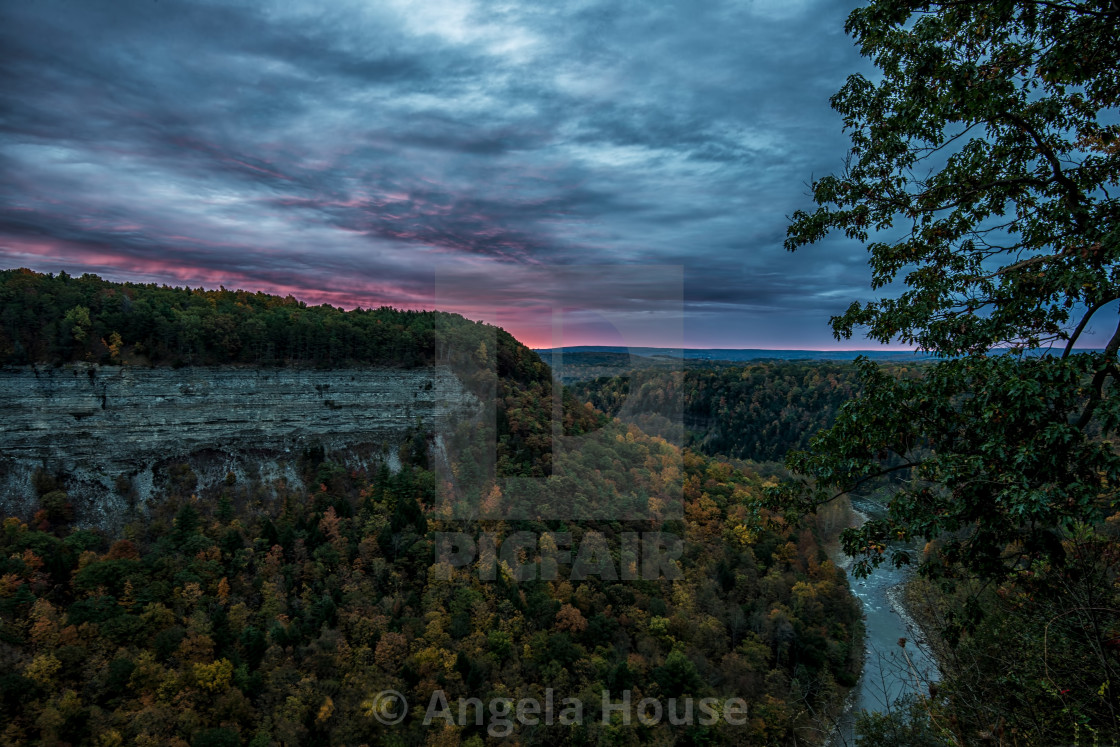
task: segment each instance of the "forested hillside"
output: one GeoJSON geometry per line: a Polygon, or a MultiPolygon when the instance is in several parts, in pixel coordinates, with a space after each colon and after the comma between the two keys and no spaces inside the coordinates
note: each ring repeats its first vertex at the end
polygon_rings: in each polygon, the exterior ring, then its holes
{"type": "MultiPolygon", "coordinates": [[[[89,273],[77,278],[61,273],[52,276],[23,269],[0,271],[0,365],[58,365],[73,362],[136,366],[222,365],[340,367],[353,366],[414,367],[441,364],[454,369],[468,387],[496,409],[498,457],[504,476],[542,474],[551,450],[552,380],[548,366],[504,330],[444,312],[399,310],[391,308],[344,310],[327,305],[309,306],[292,298],[242,291],[196,289],[109,282],[89,273]]],[[[593,426],[596,418],[564,395],[567,430],[578,433],[593,426]]]]}
{"type": "MultiPolygon", "coordinates": [[[[328,462],[303,462],[320,486],[313,494],[287,494],[269,511],[255,506],[253,485],[232,482],[215,498],[194,498],[190,473],[147,523],[131,525],[119,539],[68,527],[64,495],[44,479],[43,509],[29,522],[8,518],[0,536],[0,642],[5,743],[87,743],[97,735],[119,744],[422,744],[430,732],[412,719],[393,730],[376,722],[370,697],[391,688],[424,705],[438,687],[450,697],[540,697],[545,688],[598,705],[602,689],[633,689],[635,697],[708,696],[746,698],[752,709],[748,728],[601,725],[594,709],[583,726],[542,728],[525,734],[525,744],[618,743],[721,743],[786,744],[795,732],[812,739],[812,709],[827,711],[858,673],[860,615],[841,574],[826,560],[810,528],[743,535],[747,500],[760,488],[756,478],[689,454],[684,479],[687,521],[659,528],[683,533],[687,540],[681,581],[569,581],[564,568],[557,581],[484,581],[465,569],[446,582],[433,576],[433,531],[462,531],[462,526],[432,516],[432,474],[413,464],[400,473],[351,474],[328,462]]],[[[441,735],[438,744],[483,744],[485,728],[468,728],[441,735]]],[[[485,524],[472,528],[498,532],[545,529],[545,524],[485,524]]],[[[593,484],[600,490],[634,478],[606,473],[593,484]]],[[[663,447],[631,431],[634,447],[654,453],[663,447]]],[[[612,543],[621,530],[649,527],[600,526],[612,543]]],[[[560,527],[583,539],[588,527],[560,527]]],[[[655,472],[637,479],[647,490],[655,472]]]]}
{"type": "MultiPolygon", "coordinates": [[[[500,332],[497,351],[475,342],[489,327],[453,320],[476,391],[493,396],[496,433],[478,430],[479,438],[498,440],[498,473],[455,485],[436,481],[467,473],[473,453],[452,451],[441,477],[430,435],[421,431],[396,446],[401,468],[347,469],[313,446],[296,456],[304,489],[246,474],[204,490],[188,465],[170,465],[170,487],[117,536],[74,526],[63,473],[38,476],[39,507],[34,515],[5,517],[0,536],[0,737],[4,744],[272,745],[287,744],[482,745],[502,740],[493,723],[425,726],[420,716],[437,689],[450,700],[537,697],[580,698],[586,705],[582,724],[512,725],[522,744],[787,744],[819,741],[862,663],[860,612],[841,572],[827,560],[814,520],[795,528],[757,507],[764,484],[756,475],[677,447],[568,401],[562,433],[594,433],[591,447],[568,454],[564,478],[551,475],[551,379],[534,355],[500,332]],[[573,577],[571,565],[560,565],[556,579],[519,579],[504,565],[490,581],[476,564],[451,569],[437,562],[437,532],[509,536],[518,530],[542,539],[525,560],[544,554],[548,532],[571,533],[573,548],[600,535],[615,571],[573,577]],[[486,498],[491,515],[502,515],[501,475],[532,476],[543,491],[575,502],[609,501],[644,508],[645,521],[452,520],[447,499],[486,498]],[[642,698],[744,698],[750,711],[746,726],[648,724],[599,713],[602,691],[642,698]],[[628,581],[622,534],[653,531],[684,539],[679,580],[663,576],[628,581]],[[398,690],[414,708],[401,724],[385,725],[378,692],[398,690]],[[679,501],[681,519],[665,507],[679,501]]],[[[391,311],[345,312],[259,295],[132,286],[16,272],[3,274],[5,328],[12,362],[54,355],[61,361],[119,355],[122,363],[159,360],[251,363],[205,340],[163,347],[156,329],[199,307],[198,319],[234,318],[230,340],[261,320],[275,344],[298,337],[286,326],[330,330],[388,325],[412,364],[437,356],[423,342],[431,315],[391,311]],[[99,352],[92,338],[119,333],[123,347],[99,352]],[[34,326],[8,320],[34,308],[34,326]]],[[[314,345],[285,363],[340,365],[344,358],[314,345]]],[[[356,337],[350,350],[385,355],[356,337]]]]}
{"type": "Polygon", "coordinates": [[[108,364],[197,365],[227,364],[344,366],[365,364],[406,367],[460,360],[476,352],[480,341],[496,338],[498,373],[504,377],[532,380],[548,380],[548,370],[536,354],[517,343],[505,330],[471,322],[457,315],[430,311],[405,311],[386,307],[345,311],[328,305],[310,306],[293,298],[243,291],[198,289],[106,281],[89,273],[76,278],[63,273],[51,275],[22,269],[0,271],[0,364],[58,363],[80,361],[108,364]]]}
{"type": "MultiPolygon", "coordinates": [[[[674,372],[635,370],[626,376],[606,377],[571,385],[575,397],[611,415],[618,415],[624,406],[633,414],[635,422],[647,432],[668,436],[674,418],[665,416],[666,401],[679,408],[684,429],[682,444],[708,454],[758,461],[781,461],[789,450],[807,448],[810,437],[833,422],[838,407],[854,395],[859,386],[855,368],[849,363],[815,362],[766,362],[734,367],[696,368],[674,372]]],[[[923,364],[889,364],[888,369],[903,377],[918,375],[923,364]]]]}

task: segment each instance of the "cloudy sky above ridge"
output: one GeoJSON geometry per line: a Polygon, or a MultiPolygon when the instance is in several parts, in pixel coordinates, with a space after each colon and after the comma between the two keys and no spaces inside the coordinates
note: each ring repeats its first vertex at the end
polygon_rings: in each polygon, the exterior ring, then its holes
{"type": "Polygon", "coordinates": [[[0,5],[0,267],[99,274],[115,280],[246,288],[293,295],[314,304],[447,308],[502,325],[531,345],[550,346],[556,321],[563,316],[563,343],[792,348],[835,348],[826,320],[869,292],[864,249],[838,238],[792,255],[781,249],[788,213],[808,205],[806,182],[840,168],[847,141],[826,101],[850,72],[868,69],[841,28],[850,4],[826,0],[494,3],[471,0],[344,2],[35,1],[0,5]]]}

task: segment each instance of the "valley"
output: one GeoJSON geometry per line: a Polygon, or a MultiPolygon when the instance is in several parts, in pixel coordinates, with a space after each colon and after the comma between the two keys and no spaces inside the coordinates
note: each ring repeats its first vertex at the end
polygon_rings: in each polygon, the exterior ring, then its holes
{"type": "Polygon", "coordinates": [[[458,317],[306,308],[278,299],[6,272],[0,280],[0,350],[6,356],[0,378],[7,421],[0,445],[5,483],[0,551],[0,685],[4,740],[82,743],[98,735],[135,743],[230,744],[421,744],[433,737],[474,747],[493,740],[502,720],[424,723],[422,710],[388,724],[383,692],[395,692],[414,706],[445,698],[577,700],[588,705],[580,718],[517,725],[527,744],[659,741],[783,744],[794,738],[820,742],[860,674],[861,610],[824,548],[828,530],[812,519],[795,527],[756,507],[769,480],[742,461],[706,456],[602,413],[554,384],[548,366],[502,331],[458,317]],[[615,703],[691,703],[716,720],[645,722],[615,703]],[[357,326],[400,323],[379,333],[394,350],[365,345],[357,326]],[[186,309],[196,309],[201,338],[175,325],[186,309]],[[469,538],[474,555],[443,544],[447,538],[469,538]],[[210,328],[225,330],[225,348],[215,345],[210,328]]]}

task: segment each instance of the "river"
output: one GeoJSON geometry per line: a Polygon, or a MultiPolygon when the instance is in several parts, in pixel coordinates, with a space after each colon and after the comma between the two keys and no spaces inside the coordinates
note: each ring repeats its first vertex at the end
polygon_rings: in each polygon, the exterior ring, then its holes
{"type": "MultiPolygon", "coordinates": [[[[896,569],[882,566],[866,579],[849,578],[852,591],[862,604],[866,628],[864,672],[850,698],[849,707],[838,722],[829,742],[830,747],[845,747],[855,744],[854,727],[857,714],[862,711],[887,711],[898,697],[911,693],[927,693],[928,682],[938,679],[937,665],[924,643],[920,630],[901,604],[902,587],[912,572],[911,568],[896,569]],[[905,639],[905,647],[899,647],[900,639],[905,639]]],[[[853,499],[853,510],[862,521],[883,511],[880,505],[853,499]]],[[[850,568],[851,560],[837,551],[834,558],[846,571],[850,568]]]]}

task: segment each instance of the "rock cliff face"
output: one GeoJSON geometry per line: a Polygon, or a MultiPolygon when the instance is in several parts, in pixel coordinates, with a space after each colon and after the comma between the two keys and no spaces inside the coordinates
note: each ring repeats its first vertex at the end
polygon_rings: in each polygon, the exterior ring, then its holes
{"type": "Polygon", "coordinates": [[[36,501],[32,478],[38,470],[62,474],[80,523],[108,527],[158,493],[163,473],[171,464],[190,464],[202,489],[232,473],[249,473],[256,479],[299,481],[291,464],[310,446],[321,446],[332,459],[355,468],[395,462],[398,445],[417,428],[436,433],[450,419],[472,417],[480,403],[448,369],[273,369],[195,368],[171,369],[72,365],[59,368],[10,368],[0,371],[0,510],[4,515],[27,515],[36,501]]]}

